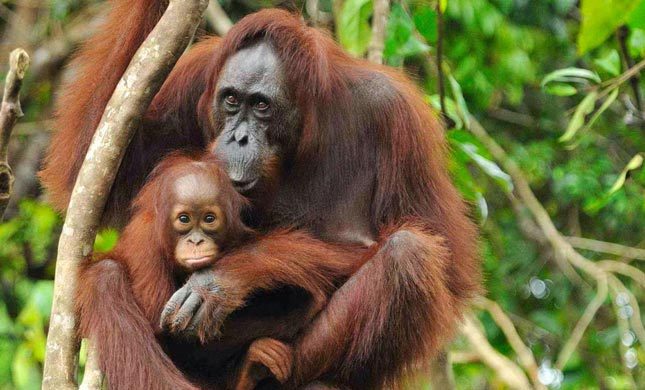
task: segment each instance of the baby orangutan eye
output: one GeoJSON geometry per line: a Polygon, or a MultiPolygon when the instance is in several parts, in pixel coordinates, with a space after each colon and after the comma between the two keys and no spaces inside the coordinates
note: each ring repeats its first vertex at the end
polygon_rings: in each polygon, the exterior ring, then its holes
{"type": "Polygon", "coordinates": [[[187,224],[190,223],[190,217],[186,214],[180,214],[178,218],[179,222],[183,224],[187,224]]]}
{"type": "Polygon", "coordinates": [[[210,224],[215,222],[216,220],[216,219],[215,215],[211,214],[209,214],[204,217],[204,222],[210,224]]]}

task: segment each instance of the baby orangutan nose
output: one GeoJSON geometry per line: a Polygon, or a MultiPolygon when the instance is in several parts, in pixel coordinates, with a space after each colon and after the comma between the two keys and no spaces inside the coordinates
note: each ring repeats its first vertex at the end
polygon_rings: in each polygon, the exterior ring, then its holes
{"type": "Polygon", "coordinates": [[[202,235],[194,233],[187,238],[188,242],[194,244],[192,245],[198,246],[204,242],[205,242],[203,235],[202,235]]]}
{"type": "Polygon", "coordinates": [[[192,232],[178,241],[175,252],[175,256],[179,265],[187,271],[192,272],[209,266],[214,264],[219,254],[219,248],[215,241],[210,237],[201,232],[192,232]]]}

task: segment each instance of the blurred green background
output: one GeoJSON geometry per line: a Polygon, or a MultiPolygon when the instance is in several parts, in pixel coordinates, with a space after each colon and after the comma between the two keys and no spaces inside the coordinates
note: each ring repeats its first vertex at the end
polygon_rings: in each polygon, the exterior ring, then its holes
{"type": "MultiPolygon", "coordinates": [[[[645,389],[645,330],[639,305],[645,295],[645,168],[645,100],[641,76],[645,67],[645,0],[454,0],[390,1],[384,44],[384,62],[408,72],[426,93],[428,104],[441,109],[440,79],[444,79],[444,109],[452,155],[450,168],[482,231],[481,247],[486,279],[487,298],[479,299],[449,353],[458,389],[505,389],[524,383],[535,388],[645,389]],[[443,57],[439,73],[438,56],[443,57]]],[[[80,42],[93,33],[104,15],[107,3],[93,0],[1,0],[0,5],[0,70],[6,73],[8,54],[15,46],[25,48],[33,59],[21,99],[25,115],[16,126],[10,148],[11,164],[17,177],[14,196],[0,228],[0,389],[36,389],[40,387],[57,241],[62,219],[48,207],[35,175],[50,137],[52,106],[60,81],[74,73],[64,66],[80,42]]],[[[277,3],[269,0],[224,0],[211,6],[211,14],[202,25],[201,32],[222,33],[215,22],[225,15],[233,22],[259,8],[284,5],[300,10],[310,23],[329,30],[350,54],[365,57],[372,34],[374,0],[313,0],[277,3]]],[[[97,250],[109,250],[118,236],[115,232],[103,232],[96,241],[97,250]]],[[[426,376],[409,385],[413,388],[428,388],[426,376]]]]}

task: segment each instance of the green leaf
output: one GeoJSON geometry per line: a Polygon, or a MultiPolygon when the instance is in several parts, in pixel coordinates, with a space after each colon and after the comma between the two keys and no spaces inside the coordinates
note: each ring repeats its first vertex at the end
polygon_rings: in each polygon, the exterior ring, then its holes
{"type": "MultiPolygon", "coordinates": [[[[454,129],[463,129],[463,122],[458,112],[457,108],[457,104],[450,97],[445,97],[445,104],[448,117],[455,123],[454,129]]],[[[440,96],[437,94],[435,94],[430,96],[426,96],[426,101],[431,105],[432,105],[437,112],[441,111],[440,96]]]]}
{"type": "Polygon", "coordinates": [[[634,57],[645,57],[645,29],[638,28],[634,28],[631,32],[628,39],[628,46],[630,54],[634,57]]]}
{"type": "Polygon", "coordinates": [[[559,69],[548,74],[544,77],[540,86],[544,87],[551,82],[568,82],[587,83],[588,81],[592,81],[596,83],[600,83],[601,81],[600,77],[594,72],[590,70],[581,68],[570,67],[570,68],[559,69]]]}
{"type": "Polygon", "coordinates": [[[611,50],[604,56],[593,61],[599,67],[608,73],[612,76],[619,76],[621,69],[621,62],[620,57],[617,50],[611,50]]]}
{"type": "Polygon", "coordinates": [[[454,99],[457,104],[456,108],[459,115],[461,117],[465,127],[468,128],[470,127],[470,113],[467,106],[466,101],[463,95],[461,87],[457,81],[452,75],[448,75],[448,78],[451,89],[452,94],[454,99]]]}
{"type": "Polygon", "coordinates": [[[630,28],[634,28],[645,29],[645,0],[641,0],[637,7],[633,10],[629,18],[627,23],[630,28]]]}
{"type": "Polygon", "coordinates": [[[615,88],[607,97],[603,103],[587,123],[582,131],[585,131],[590,128],[608,107],[615,101],[619,94],[619,88],[615,88]]]}
{"type": "Polygon", "coordinates": [[[578,92],[576,88],[571,85],[562,83],[551,83],[544,88],[546,93],[553,95],[560,96],[570,96],[574,95],[578,92]]]}
{"type": "Polygon", "coordinates": [[[487,220],[489,213],[488,205],[485,198],[484,197],[479,191],[477,194],[477,203],[478,209],[480,212],[481,221],[480,224],[483,224],[487,220]]]}
{"type": "Polygon", "coordinates": [[[424,5],[415,11],[413,18],[415,26],[421,35],[425,38],[428,43],[435,43],[437,39],[437,15],[436,11],[432,8],[424,5]]]}
{"type": "Polygon", "coordinates": [[[415,27],[414,22],[401,5],[395,3],[392,7],[386,30],[386,37],[384,45],[384,56],[388,64],[395,66],[400,66],[406,58],[426,53],[430,50],[429,46],[422,42],[414,35],[415,27]]]}
{"type": "Polygon", "coordinates": [[[337,34],[340,42],[345,49],[354,56],[360,57],[366,52],[371,36],[371,28],[369,22],[370,17],[373,11],[373,4],[371,0],[349,0],[344,3],[337,20],[337,34]]]}
{"type": "Polygon", "coordinates": [[[596,91],[592,91],[586,96],[578,106],[575,111],[571,119],[565,132],[559,139],[560,142],[565,142],[571,140],[575,135],[580,128],[584,125],[584,121],[586,116],[593,111],[598,94],[596,91]]]}
{"type": "Polygon", "coordinates": [[[495,180],[506,192],[511,192],[513,189],[513,183],[511,177],[505,172],[494,162],[486,158],[479,153],[477,146],[469,143],[458,144],[464,152],[489,176],[495,180]]]}
{"type": "Polygon", "coordinates": [[[582,24],[578,36],[578,50],[579,54],[583,54],[601,44],[614,32],[616,28],[623,24],[627,21],[631,14],[642,0],[614,0],[609,3],[605,0],[581,0],[581,6],[582,24]]]}
{"type": "Polygon", "coordinates": [[[643,155],[639,153],[634,156],[624,168],[618,178],[613,185],[607,194],[610,195],[616,192],[623,187],[628,173],[633,170],[640,168],[643,164],[643,159],[644,161],[643,155]]]}

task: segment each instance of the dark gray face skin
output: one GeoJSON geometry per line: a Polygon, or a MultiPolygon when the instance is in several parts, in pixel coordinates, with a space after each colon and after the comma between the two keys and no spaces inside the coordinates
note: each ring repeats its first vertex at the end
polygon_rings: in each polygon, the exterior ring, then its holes
{"type": "Polygon", "coordinates": [[[298,114],[294,102],[290,99],[281,64],[273,48],[266,42],[260,41],[241,50],[229,58],[221,73],[215,92],[214,110],[216,125],[220,132],[216,141],[214,152],[225,164],[229,176],[238,191],[242,193],[250,193],[262,180],[263,176],[267,173],[265,167],[280,161],[295,147],[294,143],[298,138],[298,114]]]}

